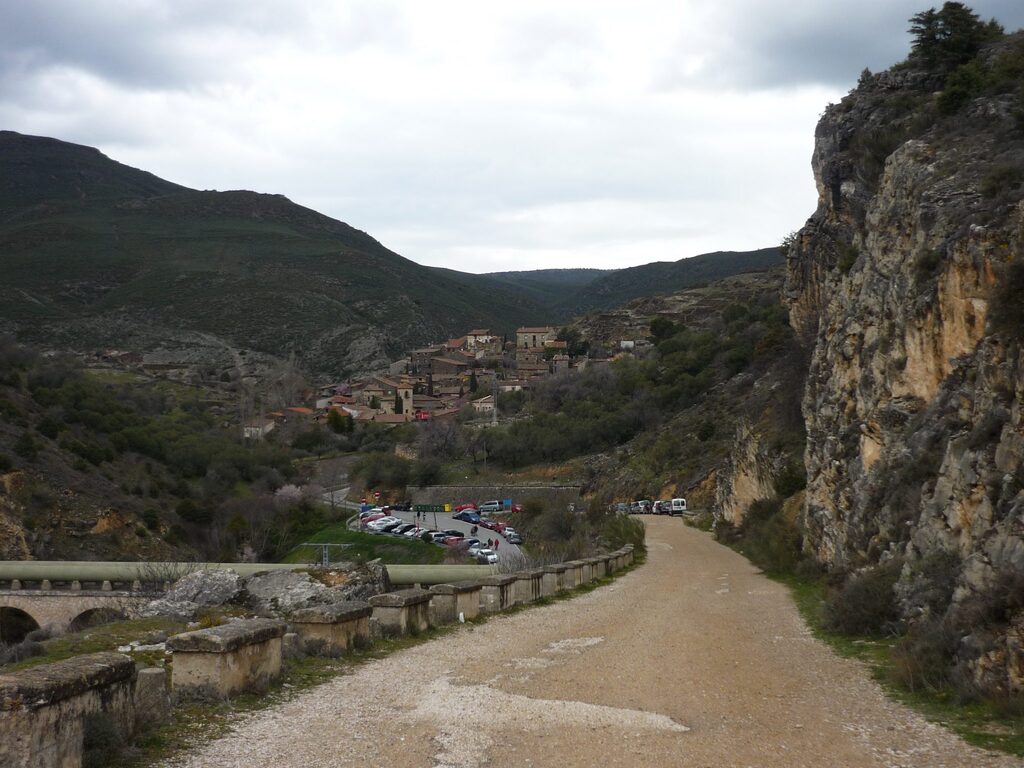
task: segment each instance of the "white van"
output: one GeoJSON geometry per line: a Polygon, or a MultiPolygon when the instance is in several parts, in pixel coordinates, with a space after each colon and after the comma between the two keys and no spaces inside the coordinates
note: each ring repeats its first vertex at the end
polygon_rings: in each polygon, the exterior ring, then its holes
{"type": "Polygon", "coordinates": [[[687,503],[685,498],[675,498],[671,500],[670,511],[670,515],[682,515],[688,513],[687,503]]]}

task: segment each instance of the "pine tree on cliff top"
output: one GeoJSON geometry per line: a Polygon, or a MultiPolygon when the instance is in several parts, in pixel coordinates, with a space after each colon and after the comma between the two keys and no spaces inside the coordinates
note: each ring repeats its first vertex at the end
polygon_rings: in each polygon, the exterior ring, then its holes
{"type": "Polygon", "coordinates": [[[933,8],[914,15],[910,20],[911,26],[909,30],[913,37],[910,61],[934,72],[948,73],[975,57],[984,43],[1003,34],[1003,28],[994,19],[986,23],[965,4],[957,2],[946,2],[939,11],[933,8]]]}

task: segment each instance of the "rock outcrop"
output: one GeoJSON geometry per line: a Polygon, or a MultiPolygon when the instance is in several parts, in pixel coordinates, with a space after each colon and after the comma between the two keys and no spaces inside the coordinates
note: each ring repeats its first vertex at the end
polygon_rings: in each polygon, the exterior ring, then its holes
{"type": "MultiPolygon", "coordinates": [[[[992,93],[976,98],[951,117],[937,112],[934,80],[906,67],[866,78],[841,103],[828,107],[817,128],[813,165],[819,205],[789,251],[786,293],[792,325],[810,348],[810,368],[802,405],[807,427],[806,461],[808,485],[803,517],[806,547],[818,561],[834,570],[851,570],[899,556],[905,561],[903,582],[912,579],[919,563],[942,555],[956,572],[951,611],[973,600],[989,600],[999,584],[1024,571],[1024,390],[1021,313],[1011,298],[1022,280],[1024,133],[1014,116],[1015,93],[992,93]]],[[[985,689],[1022,690],[1019,616],[1010,616],[983,641],[980,635],[963,638],[962,659],[985,689]]],[[[990,61],[1021,44],[1019,36],[1006,38],[987,54],[990,61]]],[[[903,603],[907,618],[919,615],[924,606],[903,603]]]]}

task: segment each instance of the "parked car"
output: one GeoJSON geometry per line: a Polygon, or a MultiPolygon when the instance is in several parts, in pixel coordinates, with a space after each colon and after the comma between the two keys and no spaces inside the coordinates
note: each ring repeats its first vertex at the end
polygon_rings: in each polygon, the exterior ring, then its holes
{"type": "Polygon", "coordinates": [[[409,538],[418,538],[422,537],[424,533],[428,532],[428,530],[420,526],[415,526],[411,529],[406,531],[403,535],[409,538]]]}
{"type": "Polygon", "coordinates": [[[476,502],[467,502],[455,506],[454,511],[459,512],[467,510],[476,510],[476,502]]]}
{"type": "Polygon", "coordinates": [[[479,546],[481,542],[477,539],[473,538],[464,538],[452,537],[452,539],[448,546],[459,549],[467,549],[472,546],[476,545],[479,546]]]}
{"type": "Polygon", "coordinates": [[[447,535],[452,536],[464,537],[465,533],[456,529],[448,529],[441,531],[447,535]]]}
{"type": "Polygon", "coordinates": [[[679,514],[680,515],[688,514],[687,502],[685,498],[675,498],[671,500],[671,509],[670,514],[675,515],[679,514]]]}
{"type": "Polygon", "coordinates": [[[481,549],[481,545],[478,541],[478,543],[471,545],[467,549],[467,554],[475,558],[481,549]]]}
{"type": "Polygon", "coordinates": [[[378,520],[374,520],[373,522],[367,523],[367,529],[375,532],[379,532],[385,528],[393,525],[397,525],[402,522],[396,517],[382,517],[378,520]]]}
{"type": "Polygon", "coordinates": [[[522,513],[523,509],[522,505],[513,503],[510,508],[510,512],[515,513],[522,513]]]}
{"type": "Polygon", "coordinates": [[[360,524],[364,527],[368,526],[371,523],[388,516],[382,512],[375,512],[377,513],[369,514],[360,518],[360,524]]]}
{"type": "Polygon", "coordinates": [[[480,518],[479,525],[487,529],[496,531],[500,533],[507,527],[507,523],[492,520],[488,518],[480,518]]]}
{"type": "Polygon", "coordinates": [[[485,502],[478,507],[480,514],[500,512],[504,509],[503,504],[500,500],[491,500],[485,502]]]}
{"type": "Polygon", "coordinates": [[[412,503],[409,501],[404,501],[399,503],[392,505],[392,508],[399,511],[412,511],[412,503]]]}
{"type": "Polygon", "coordinates": [[[629,505],[625,503],[621,502],[614,505],[614,510],[618,513],[625,514],[629,512],[629,505]]]}
{"type": "Polygon", "coordinates": [[[416,528],[417,526],[413,523],[404,523],[402,524],[391,528],[388,532],[394,535],[403,535],[407,532],[416,528]]]}
{"type": "Polygon", "coordinates": [[[630,514],[646,514],[651,512],[651,500],[636,500],[630,504],[629,510],[630,514]]]}
{"type": "Polygon", "coordinates": [[[496,564],[498,561],[498,555],[491,549],[485,548],[479,550],[476,556],[477,562],[481,564],[496,564]]]}
{"type": "Polygon", "coordinates": [[[510,533],[506,532],[505,537],[507,542],[517,545],[522,544],[523,540],[520,534],[514,532],[510,533]]]}
{"type": "Polygon", "coordinates": [[[441,544],[445,538],[447,538],[451,535],[442,531],[432,531],[427,535],[432,543],[441,544]]]}
{"type": "Polygon", "coordinates": [[[462,521],[473,524],[479,524],[481,520],[480,514],[467,510],[453,514],[453,519],[461,520],[462,521]]]}

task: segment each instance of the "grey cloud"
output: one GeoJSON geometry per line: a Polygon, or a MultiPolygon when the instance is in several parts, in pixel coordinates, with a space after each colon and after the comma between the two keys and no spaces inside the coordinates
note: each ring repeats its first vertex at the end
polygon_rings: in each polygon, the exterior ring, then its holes
{"type": "MultiPolygon", "coordinates": [[[[910,48],[909,17],[930,6],[941,6],[941,1],[899,0],[862,0],[838,13],[836,4],[825,2],[797,2],[784,5],[750,0],[719,5],[719,24],[724,36],[699,73],[687,74],[683,63],[691,51],[689,45],[684,45],[667,61],[656,82],[659,87],[693,86],[708,81],[744,90],[812,84],[853,88],[863,67],[878,71],[889,67],[906,57],[910,48]]],[[[996,18],[1010,31],[1024,26],[1024,4],[1017,0],[980,0],[968,3],[982,19],[996,18]]]]}

